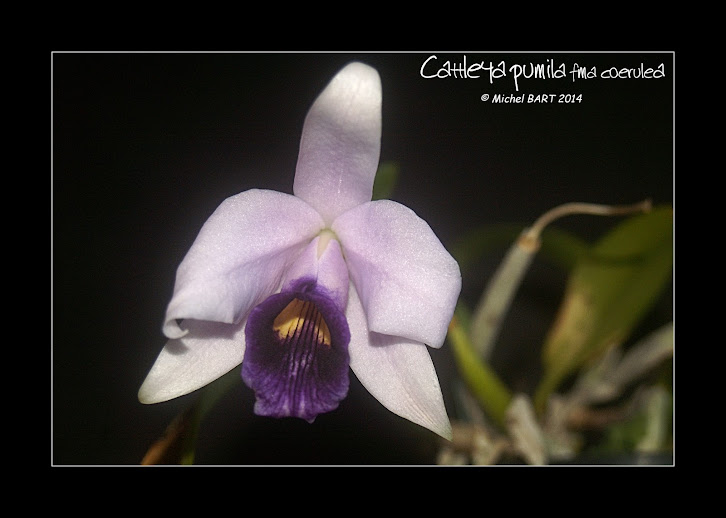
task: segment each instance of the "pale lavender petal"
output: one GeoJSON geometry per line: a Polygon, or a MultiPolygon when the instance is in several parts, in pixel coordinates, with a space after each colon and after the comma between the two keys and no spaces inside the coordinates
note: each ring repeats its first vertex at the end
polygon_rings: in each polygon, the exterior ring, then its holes
{"type": "Polygon", "coordinates": [[[371,200],[373,183],[379,160],[381,132],[381,82],[376,70],[358,62],[347,65],[335,76],[313,104],[305,119],[294,183],[294,194],[314,206],[328,224],[339,214],[357,205],[371,200]]]}
{"type": "Polygon", "coordinates": [[[322,229],[323,223],[318,213],[305,202],[291,195],[268,190],[250,190],[229,198],[222,203],[207,221],[178,269],[173,297],[168,305],[163,332],[170,338],[178,338],[186,334],[177,323],[177,319],[193,319],[229,323],[239,322],[254,306],[279,289],[284,271],[300,252],[322,229]]]}
{"type": "Polygon", "coordinates": [[[188,320],[184,322],[188,332],[183,338],[169,340],[159,355],[139,390],[138,397],[141,402],[147,404],[165,401],[187,394],[212,382],[240,364],[244,356],[245,346],[243,322],[235,325],[201,321],[188,320]]]}
{"type": "Polygon", "coordinates": [[[367,390],[391,412],[433,431],[446,439],[451,439],[452,433],[436,371],[426,346],[421,343],[375,333],[369,333],[364,312],[354,286],[351,286],[348,306],[347,317],[351,336],[349,346],[350,366],[356,376],[367,390]]]}
{"type": "Polygon", "coordinates": [[[282,292],[287,289],[300,278],[314,278],[318,286],[325,289],[328,297],[334,301],[341,311],[345,311],[348,297],[349,276],[347,266],[343,258],[340,245],[332,236],[332,232],[325,231],[313,240],[287,270],[284,277],[282,292]]]}
{"type": "Polygon", "coordinates": [[[343,258],[340,243],[336,240],[332,239],[326,244],[327,237],[325,234],[320,237],[319,246],[319,252],[320,256],[318,274],[318,285],[325,287],[328,291],[330,297],[337,302],[344,312],[348,301],[349,276],[348,268],[343,258]]]}
{"type": "Polygon", "coordinates": [[[353,283],[356,288],[366,314],[369,329],[374,332],[396,336],[437,347],[443,344],[461,289],[461,277],[458,264],[445,249],[426,222],[405,206],[388,200],[380,200],[361,205],[338,217],[332,227],[341,243],[353,283]]]}

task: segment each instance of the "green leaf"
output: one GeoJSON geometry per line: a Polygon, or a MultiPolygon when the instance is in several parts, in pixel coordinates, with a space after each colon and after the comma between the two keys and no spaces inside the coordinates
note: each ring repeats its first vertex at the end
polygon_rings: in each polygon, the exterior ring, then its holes
{"type": "Polygon", "coordinates": [[[374,181],[372,200],[386,199],[390,199],[395,188],[399,175],[400,169],[397,163],[393,162],[385,162],[380,164],[374,181]]]}
{"type": "Polygon", "coordinates": [[[600,356],[611,346],[622,343],[645,314],[657,300],[671,277],[673,260],[673,237],[672,208],[668,206],[655,209],[649,213],[629,218],[603,237],[577,264],[571,274],[558,315],[546,338],[543,350],[544,376],[535,399],[538,410],[543,410],[547,399],[563,380],[587,362],[600,356]]]}
{"type": "Polygon", "coordinates": [[[487,414],[503,428],[505,422],[506,412],[512,398],[512,394],[491,368],[483,361],[475,351],[471,343],[466,329],[463,324],[468,318],[466,311],[461,307],[457,307],[456,313],[449,327],[448,338],[453,350],[457,369],[470,391],[487,414]]]}

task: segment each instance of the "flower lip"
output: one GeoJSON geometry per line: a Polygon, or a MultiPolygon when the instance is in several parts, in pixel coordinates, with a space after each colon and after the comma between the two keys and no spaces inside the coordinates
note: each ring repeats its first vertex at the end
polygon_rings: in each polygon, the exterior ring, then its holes
{"type": "Polygon", "coordinates": [[[317,415],[333,410],[347,394],[349,383],[349,363],[348,346],[350,334],[345,315],[324,287],[318,285],[314,278],[299,278],[288,290],[272,296],[253,309],[249,316],[245,330],[247,346],[242,367],[242,380],[255,391],[256,401],[254,410],[257,415],[277,417],[298,417],[312,422],[317,415]]]}

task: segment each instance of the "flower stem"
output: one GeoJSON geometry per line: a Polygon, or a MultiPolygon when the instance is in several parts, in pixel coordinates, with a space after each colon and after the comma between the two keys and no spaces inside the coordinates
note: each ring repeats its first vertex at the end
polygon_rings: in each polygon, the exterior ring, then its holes
{"type": "Polygon", "coordinates": [[[511,246],[502,262],[490,280],[477,306],[471,325],[471,338],[474,349],[483,360],[487,359],[500,332],[505,317],[524,276],[528,270],[539,247],[539,240],[528,236],[526,228],[515,243],[511,246]]]}
{"type": "Polygon", "coordinates": [[[498,336],[504,319],[523,279],[541,245],[541,235],[546,226],[555,220],[564,216],[579,214],[598,215],[618,215],[649,211],[653,207],[650,199],[635,204],[622,206],[611,206],[576,202],[563,204],[550,210],[538,218],[532,226],[524,229],[513,245],[511,246],[502,262],[490,280],[476,307],[471,328],[471,337],[474,348],[482,358],[487,358],[498,336]]]}
{"type": "Polygon", "coordinates": [[[603,215],[607,216],[616,215],[631,214],[637,212],[648,212],[652,207],[652,201],[648,199],[644,201],[629,205],[619,206],[614,206],[576,202],[568,203],[555,207],[544,214],[528,229],[527,234],[532,237],[538,239],[543,229],[553,221],[561,217],[569,215],[603,215]]]}

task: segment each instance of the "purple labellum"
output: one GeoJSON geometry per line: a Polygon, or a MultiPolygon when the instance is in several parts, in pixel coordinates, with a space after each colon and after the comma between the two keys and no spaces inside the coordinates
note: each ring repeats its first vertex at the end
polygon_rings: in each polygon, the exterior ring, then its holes
{"type": "Polygon", "coordinates": [[[298,417],[312,422],[317,415],[333,410],[347,394],[349,383],[349,363],[348,348],[350,333],[344,314],[322,288],[311,279],[297,281],[289,290],[271,296],[251,311],[245,331],[247,347],[242,367],[242,377],[245,383],[255,391],[256,399],[254,411],[259,415],[275,417],[298,417]]]}

